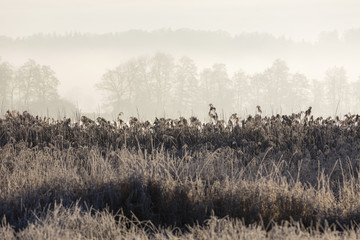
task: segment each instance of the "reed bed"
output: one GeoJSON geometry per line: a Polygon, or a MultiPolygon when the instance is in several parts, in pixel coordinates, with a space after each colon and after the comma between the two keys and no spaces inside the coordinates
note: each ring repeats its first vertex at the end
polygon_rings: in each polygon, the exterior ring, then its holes
{"type": "Polygon", "coordinates": [[[234,113],[228,121],[216,119],[203,124],[197,118],[156,119],[152,122],[131,118],[127,124],[119,117],[115,122],[99,118],[94,121],[83,116],[79,122],[73,122],[69,119],[57,121],[35,117],[28,113],[8,112],[0,122],[0,215],[1,219],[0,238],[41,239],[214,239],[301,239],[305,238],[324,239],[350,239],[359,238],[360,207],[359,156],[360,128],[358,115],[346,115],[343,119],[321,118],[314,119],[310,112],[281,116],[263,117],[259,114],[241,120],[234,113]]]}

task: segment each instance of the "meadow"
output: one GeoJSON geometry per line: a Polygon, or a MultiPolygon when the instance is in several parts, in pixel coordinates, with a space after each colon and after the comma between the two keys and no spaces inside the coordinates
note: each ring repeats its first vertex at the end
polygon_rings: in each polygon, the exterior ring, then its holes
{"type": "Polygon", "coordinates": [[[233,114],[229,119],[221,120],[211,114],[208,122],[200,122],[196,117],[173,119],[157,118],[153,121],[143,121],[133,117],[126,122],[119,116],[115,122],[98,117],[95,121],[84,116],[77,122],[65,118],[61,121],[34,116],[27,112],[8,111],[0,121],[0,239],[328,239],[360,239],[360,183],[359,179],[360,159],[360,116],[349,114],[339,118],[316,118],[308,111],[286,115],[264,116],[258,114],[242,119],[233,114]]]}

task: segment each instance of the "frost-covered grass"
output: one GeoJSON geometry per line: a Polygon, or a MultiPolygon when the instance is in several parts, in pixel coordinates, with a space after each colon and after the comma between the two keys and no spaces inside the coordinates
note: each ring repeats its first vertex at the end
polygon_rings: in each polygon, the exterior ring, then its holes
{"type": "Polygon", "coordinates": [[[284,120],[269,121],[259,118],[220,128],[220,123],[205,125],[188,124],[156,127],[154,123],[149,123],[148,130],[134,122],[129,126],[111,128],[100,124],[77,127],[63,122],[51,124],[29,119],[28,124],[22,119],[8,116],[0,122],[0,216],[2,220],[0,238],[43,239],[143,239],[149,238],[162,239],[259,239],[263,238],[282,239],[347,239],[360,238],[358,227],[360,220],[360,194],[358,146],[358,127],[355,123],[342,127],[333,123],[317,123],[309,119],[293,119],[293,126],[284,120]],[[119,145],[115,147],[106,144],[108,136],[117,136],[119,145]],[[287,142],[293,128],[299,136],[293,138],[303,142],[287,142]],[[224,139],[236,137],[220,146],[215,138],[218,134],[224,139]],[[260,144],[255,146],[262,139],[270,145],[265,149],[260,144]],[[169,140],[168,144],[159,144],[159,136],[169,140]],[[183,139],[170,138],[177,132],[183,139]],[[56,136],[46,135],[45,128],[56,136]],[[191,142],[196,143],[196,147],[187,144],[191,142]],[[80,138],[77,143],[69,140],[80,138]],[[313,132],[315,141],[311,142],[313,132]]]}

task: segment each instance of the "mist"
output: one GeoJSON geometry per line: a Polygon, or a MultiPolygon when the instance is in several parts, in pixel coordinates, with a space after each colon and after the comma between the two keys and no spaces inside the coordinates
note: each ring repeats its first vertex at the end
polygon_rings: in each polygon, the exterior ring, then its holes
{"type": "MultiPolygon", "coordinates": [[[[358,94],[360,50],[360,10],[356,1],[292,1],[254,1],[250,3],[235,1],[154,1],[150,4],[146,1],[64,1],[56,3],[36,0],[30,1],[3,1],[0,13],[0,63],[12,70],[12,74],[6,75],[3,67],[1,86],[3,90],[11,85],[20,75],[25,70],[24,66],[32,59],[36,70],[48,65],[57,81],[52,90],[56,92],[55,98],[42,99],[35,95],[24,101],[25,87],[13,88],[16,93],[11,100],[7,91],[0,91],[2,102],[2,114],[8,109],[29,110],[42,115],[87,114],[91,116],[100,115],[115,118],[119,112],[124,112],[125,116],[139,116],[144,119],[159,117],[174,117],[195,115],[205,119],[211,102],[224,118],[236,113],[243,117],[257,113],[256,106],[261,106],[264,115],[281,114],[304,111],[311,105],[315,114],[327,116],[337,114],[356,113],[360,111],[358,94]],[[113,87],[105,89],[106,76],[110,79],[111,74],[122,77],[116,84],[123,84],[115,95],[113,87]],[[130,66],[138,67],[130,73],[130,66]],[[190,74],[186,67],[193,68],[190,74]]],[[[34,84],[31,94],[37,94],[39,88],[34,84]]],[[[27,77],[22,74],[25,83],[27,77]]]]}

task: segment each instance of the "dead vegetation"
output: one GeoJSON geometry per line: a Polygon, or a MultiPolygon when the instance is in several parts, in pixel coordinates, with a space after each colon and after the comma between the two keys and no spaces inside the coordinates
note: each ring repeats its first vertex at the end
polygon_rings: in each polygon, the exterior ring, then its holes
{"type": "MultiPolygon", "coordinates": [[[[80,239],[169,238],[203,239],[262,238],[285,239],[285,233],[295,239],[303,237],[328,238],[359,238],[360,204],[359,159],[360,135],[359,116],[347,114],[343,119],[321,118],[313,119],[310,107],[306,113],[270,117],[257,115],[240,120],[235,113],[226,121],[212,118],[208,123],[201,123],[196,117],[173,119],[156,118],[153,122],[142,121],[134,117],[127,123],[119,117],[115,123],[101,118],[94,120],[82,117],[78,123],[67,119],[60,121],[35,117],[27,113],[8,112],[0,123],[0,215],[3,219],[0,236],[35,239],[56,238],[80,239]]],[[[216,116],[216,109],[210,109],[212,116],[216,116]]]]}

